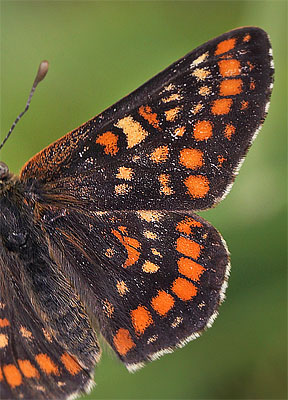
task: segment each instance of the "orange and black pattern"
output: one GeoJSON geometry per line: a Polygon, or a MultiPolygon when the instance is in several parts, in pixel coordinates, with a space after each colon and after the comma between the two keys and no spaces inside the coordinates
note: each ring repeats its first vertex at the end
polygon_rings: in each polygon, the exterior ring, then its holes
{"type": "Polygon", "coordinates": [[[175,63],[135,91],[102,113],[41,151],[24,166],[19,178],[9,174],[0,180],[0,277],[0,371],[1,399],[64,399],[88,391],[93,383],[93,371],[100,357],[97,333],[101,334],[129,370],[134,371],[150,361],[194,339],[213,323],[225,294],[229,272],[229,252],[219,232],[194,212],[215,206],[228,192],[248,150],[266,116],[273,83],[273,64],[271,47],[266,33],[259,28],[247,27],[229,32],[206,43],[175,63]]]}

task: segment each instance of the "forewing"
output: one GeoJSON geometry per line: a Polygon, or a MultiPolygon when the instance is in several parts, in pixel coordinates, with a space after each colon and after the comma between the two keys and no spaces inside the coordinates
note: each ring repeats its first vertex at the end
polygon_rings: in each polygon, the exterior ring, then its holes
{"type": "Polygon", "coordinates": [[[95,213],[85,225],[86,216],[80,213],[74,212],[57,219],[46,225],[47,233],[53,245],[55,258],[62,257],[62,267],[71,278],[73,283],[90,313],[96,318],[100,331],[127,367],[132,370],[141,366],[146,361],[152,360],[160,355],[197,337],[205,328],[210,326],[217,314],[218,307],[224,297],[229,271],[229,256],[224,242],[217,230],[200,217],[190,213],[158,211],[139,211],[135,212],[113,212],[95,213]]]}
{"type": "Polygon", "coordinates": [[[272,86],[272,76],[273,72],[271,50],[267,34],[259,28],[245,27],[227,33],[206,43],[172,65],[135,91],[96,117],[40,152],[25,165],[21,173],[22,179],[36,178],[44,183],[45,202],[60,201],[64,203],[78,202],[93,210],[152,209],[204,209],[210,207],[222,198],[233,181],[242,160],[265,117],[272,86]]]}

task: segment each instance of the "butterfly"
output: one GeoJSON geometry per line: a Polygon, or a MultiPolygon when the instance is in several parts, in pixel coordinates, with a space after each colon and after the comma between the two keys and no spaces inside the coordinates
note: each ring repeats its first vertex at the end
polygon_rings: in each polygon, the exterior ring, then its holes
{"type": "Polygon", "coordinates": [[[267,34],[257,27],[244,27],[226,33],[203,44],[108,109],[42,150],[24,165],[19,177],[12,174],[4,163],[0,163],[0,277],[0,373],[1,399],[66,399],[89,391],[93,385],[93,371],[101,356],[98,335],[102,336],[129,370],[135,371],[147,362],[186,344],[212,325],[224,296],[230,269],[228,248],[219,232],[194,211],[211,208],[223,199],[229,191],[246,153],[256,136],[267,113],[273,82],[273,65],[271,48],[267,34]]]}

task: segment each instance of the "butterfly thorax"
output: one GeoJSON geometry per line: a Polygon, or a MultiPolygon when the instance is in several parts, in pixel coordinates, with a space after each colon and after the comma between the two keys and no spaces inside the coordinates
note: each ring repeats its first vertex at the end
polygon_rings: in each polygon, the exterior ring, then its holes
{"type": "MultiPolygon", "coordinates": [[[[85,315],[84,308],[66,276],[61,271],[61,265],[57,264],[50,255],[49,244],[41,230],[41,224],[35,219],[35,215],[30,203],[25,196],[29,189],[17,177],[11,174],[6,174],[5,178],[1,180],[0,205],[0,278],[1,293],[9,293],[11,298],[21,300],[19,296],[16,282],[22,282],[26,293],[27,309],[34,308],[35,317],[45,322],[45,329],[65,350],[72,339],[74,346],[74,354],[77,359],[81,360],[81,364],[88,368],[95,362],[94,358],[100,352],[90,323],[85,315]]],[[[21,316],[16,315],[10,316],[15,323],[20,322],[21,316]]]]}

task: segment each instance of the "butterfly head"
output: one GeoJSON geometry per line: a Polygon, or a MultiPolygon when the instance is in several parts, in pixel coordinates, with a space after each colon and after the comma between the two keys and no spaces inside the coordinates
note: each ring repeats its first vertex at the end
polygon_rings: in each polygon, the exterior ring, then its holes
{"type": "Polygon", "coordinates": [[[9,174],[9,169],[7,165],[3,162],[0,162],[0,181],[6,180],[8,178],[9,174]]]}
{"type": "Polygon", "coordinates": [[[0,188],[4,186],[7,181],[8,181],[11,176],[11,174],[8,167],[4,162],[0,161],[0,188]]]}

